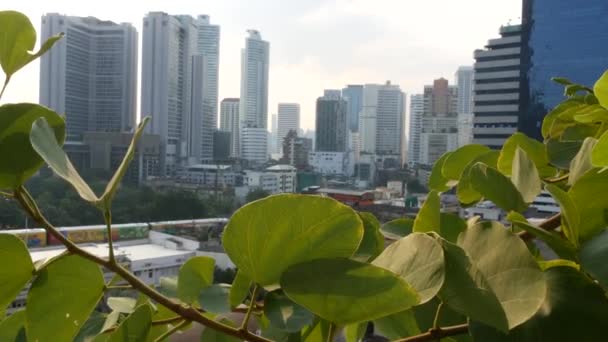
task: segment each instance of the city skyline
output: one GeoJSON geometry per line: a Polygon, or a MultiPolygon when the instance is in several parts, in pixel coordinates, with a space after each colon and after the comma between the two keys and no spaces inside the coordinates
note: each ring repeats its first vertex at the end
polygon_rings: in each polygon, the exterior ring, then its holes
{"type": "MultiPolygon", "coordinates": [[[[234,1],[208,4],[205,8],[177,1],[170,3],[155,1],[125,5],[120,3],[123,12],[113,10],[119,4],[110,0],[105,7],[94,8],[72,1],[62,1],[52,4],[40,1],[12,4],[13,8],[27,14],[40,35],[40,19],[43,14],[54,12],[76,16],[93,16],[118,23],[127,22],[135,26],[141,39],[143,17],[149,12],[160,10],[171,14],[210,15],[214,23],[222,27],[220,55],[219,99],[239,96],[240,80],[240,51],[247,29],[258,29],[273,48],[270,55],[269,108],[276,108],[277,102],[296,102],[302,105],[302,129],[314,128],[315,102],[321,89],[339,89],[349,84],[381,83],[389,79],[395,84],[399,84],[404,92],[411,94],[419,92],[427,80],[443,76],[450,79],[459,65],[473,65],[473,50],[483,45],[489,36],[496,35],[498,27],[511,19],[516,22],[521,15],[521,4],[517,2],[467,0],[456,4],[442,3],[446,11],[430,11],[437,5],[433,2],[405,5],[397,1],[386,1],[374,4],[361,1],[310,1],[305,3],[285,4],[279,1],[252,2],[234,1]],[[437,29],[428,30],[424,22],[437,21],[443,23],[437,29]],[[288,87],[295,79],[299,87],[288,87]]],[[[13,79],[3,102],[36,101],[39,67],[36,61],[13,79]]],[[[138,109],[141,107],[138,93],[138,109]]]]}

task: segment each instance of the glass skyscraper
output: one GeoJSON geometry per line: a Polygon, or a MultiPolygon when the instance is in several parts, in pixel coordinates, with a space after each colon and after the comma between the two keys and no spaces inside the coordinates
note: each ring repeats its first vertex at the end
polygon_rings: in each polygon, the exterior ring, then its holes
{"type": "Polygon", "coordinates": [[[532,137],[541,138],[540,131],[542,121],[547,112],[564,99],[562,86],[551,81],[551,77],[557,76],[567,78],[574,82],[592,86],[595,81],[608,67],[608,1],[602,0],[569,1],[565,0],[523,0],[523,27],[522,67],[521,110],[519,122],[519,130],[532,137]]]}

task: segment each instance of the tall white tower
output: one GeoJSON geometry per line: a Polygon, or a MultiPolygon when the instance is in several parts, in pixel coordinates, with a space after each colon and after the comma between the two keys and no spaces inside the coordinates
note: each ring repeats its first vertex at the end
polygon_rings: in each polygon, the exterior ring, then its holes
{"type": "Polygon", "coordinates": [[[295,130],[299,135],[300,127],[300,105],[296,103],[278,103],[277,130],[277,140],[278,150],[282,153],[282,148],[283,140],[290,130],[295,130]]]}

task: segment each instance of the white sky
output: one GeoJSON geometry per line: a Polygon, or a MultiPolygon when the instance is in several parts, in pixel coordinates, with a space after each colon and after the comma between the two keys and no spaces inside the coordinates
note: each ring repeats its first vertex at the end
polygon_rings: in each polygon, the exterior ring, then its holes
{"type": "MultiPolygon", "coordinates": [[[[170,14],[210,15],[212,23],[221,25],[219,97],[239,97],[240,81],[240,50],[243,46],[247,28],[259,29],[264,39],[270,42],[269,118],[277,111],[277,102],[296,102],[301,104],[302,128],[314,128],[315,99],[322,95],[323,89],[338,89],[347,84],[382,83],[388,80],[400,85],[407,94],[418,93],[435,78],[444,77],[452,82],[454,73],[459,65],[473,65],[473,51],[484,46],[488,39],[497,37],[499,27],[509,22],[520,22],[522,0],[213,0],[107,0],[95,1],[69,0],[4,0],[3,8],[21,11],[29,16],[36,29],[40,31],[40,19],[43,14],[53,12],[77,16],[95,16],[104,20],[132,23],[140,34],[144,15],[151,11],[164,11],[170,14]]],[[[39,64],[34,62],[15,75],[1,102],[38,101],[39,64]]]]}

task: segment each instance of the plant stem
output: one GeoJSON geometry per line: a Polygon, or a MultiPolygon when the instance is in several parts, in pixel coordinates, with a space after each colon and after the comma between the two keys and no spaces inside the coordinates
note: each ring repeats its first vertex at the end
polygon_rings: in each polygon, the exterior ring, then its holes
{"type": "MultiPolygon", "coordinates": [[[[545,230],[550,231],[557,229],[561,224],[561,215],[562,214],[558,213],[544,221],[538,225],[541,228],[545,230]]],[[[533,235],[525,231],[518,234],[520,238],[524,240],[528,240],[534,238],[534,235],[533,235]]]]}
{"type": "Polygon", "coordinates": [[[438,306],[436,310],[436,311],[433,323],[433,329],[438,329],[439,327],[439,320],[441,312],[443,306],[443,302],[441,301],[438,306]]]}
{"type": "Polygon", "coordinates": [[[108,240],[109,255],[109,259],[111,263],[116,263],[113,246],[113,240],[111,226],[112,219],[111,210],[109,206],[110,205],[107,205],[104,211],[104,219],[106,224],[108,240]]]}
{"type": "Polygon", "coordinates": [[[115,285],[111,286],[107,286],[106,289],[108,290],[125,289],[132,289],[134,288],[130,285],[115,285]]]}
{"type": "Polygon", "coordinates": [[[179,321],[183,320],[183,317],[179,316],[176,316],[171,318],[153,321],[152,322],[151,324],[154,325],[161,325],[174,323],[179,321]]]}
{"type": "Polygon", "coordinates": [[[186,325],[190,323],[191,322],[187,320],[183,320],[182,322],[170,329],[155,339],[155,342],[160,342],[167,338],[168,337],[173,334],[186,325]]]}
{"type": "Polygon", "coordinates": [[[135,289],[187,320],[197,322],[207,327],[231,336],[252,342],[273,342],[270,340],[247,331],[242,331],[206,317],[201,314],[197,309],[190,306],[186,306],[172,300],[146,284],[119,264],[109,262],[109,261],[87,252],[62,235],[41,213],[31,196],[24,187],[20,187],[15,190],[15,197],[27,213],[51,235],[63,244],[70,253],[78,255],[118,274],[135,289]]]}
{"type": "Polygon", "coordinates": [[[4,84],[1,91],[0,92],[0,99],[2,98],[2,94],[3,95],[6,88],[10,80],[10,76],[8,76],[5,80],[4,84]]]}
{"type": "Polygon", "coordinates": [[[329,329],[327,338],[327,342],[333,342],[334,338],[335,338],[336,330],[336,326],[334,323],[330,323],[329,325],[329,329]]]}
{"type": "Polygon", "coordinates": [[[568,179],[569,177],[569,173],[568,173],[564,175],[556,178],[552,178],[542,179],[547,183],[557,183],[568,179]]]}
{"type": "Polygon", "coordinates": [[[438,340],[445,337],[460,335],[468,333],[468,324],[464,324],[434,329],[430,329],[428,332],[414,336],[402,339],[395,340],[392,342],[424,342],[438,340]]]}
{"type": "Polygon", "coordinates": [[[249,321],[252,313],[256,304],[259,288],[258,284],[255,284],[252,292],[250,304],[244,319],[241,325],[240,330],[243,331],[247,331],[249,321]]]}
{"type": "Polygon", "coordinates": [[[0,195],[7,197],[11,197],[10,198],[14,197],[13,194],[7,192],[1,191],[0,190],[0,195]]]}

